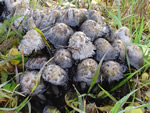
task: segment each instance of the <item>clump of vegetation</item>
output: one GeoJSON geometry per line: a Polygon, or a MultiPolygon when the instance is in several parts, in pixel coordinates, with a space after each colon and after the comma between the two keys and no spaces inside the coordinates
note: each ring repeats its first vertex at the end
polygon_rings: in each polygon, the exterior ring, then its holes
{"type": "MultiPolygon", "coordinates": [[[[150,112],[150,52],[150,35],[149,16],[150,16],[148,4],[146,0],[110,0],[109,2],[106,0],[86,0],[80,1],[76,0],[70,1],[71,0],[65,1],[55,1],[31,0],[30,4],[33,9],[40,9],[44,7],[57,8],[55,7],[71,8],[69,7],[81,8],[94,9],[98,11],[102,15],[105,22],[110,25],[112,29],[116,30],[125,25],[129,29],[132,42],[142,50],[143,56],[144,61],[142,66],[140,66],[136,69],[130,66],[130,57],[127,50],[125,54],[127,59],[128,69],[127,73],[125,73],[124,78],[117,82],[107,83],[109,82],[100,81],[105,84],[95,84],[100,72],[103,60],[105,59],[107,51],[104,55],[97,66],[97,69],[92,80],[91,84],[86,88],[85,84],[76,84],[72,86],[73,91],[66,92],[65,88],[53,86],[51,84],[52,89],[46,95],[47,96],[51,95],[52,97],[44,97],[45,95],[39,95],[40,101],[44,105],[45,105],[45,99],[49,99],[53,98],[53,94],[51,94],[51,91],[55,91],[55,94],[65,92],[64,97],[64,103],[60,100],[60,103],[53,99],[55,105],[57,105],[58,109],[64,112],[71,113],[77,112],[86,113],[91,112],[95,113],[102,112],[123,113],[138,112],[140,113],[145,112],[150,112]],[[83,90],[77,87],[80,85],[84,86],[83,90]]],[[[20,92],[19,85],[19,76],[25,71],[24,64],[30,56],[26,56],[17,49],[19,44],[25,34],[25,31],[20,31],[13,26],[13,22],[24,15],[19,15],[4,21],[0,27],[0,84],[0,110],[3,112],[13,111],[14,112],[21,112],[26,111],[30,113],[31,109],[36,112],[37,112],[33,105],[37,98],[32,97],[32,94],[38,85],[43,71],[44,67],[48,65],[52,62],[53,64],[53,58],[46,62],[37,74],[36,82],[34,80],[34,85],[28,96],[25,96],[23,92],[20,92]]],[[[56,107],[50,106],[42,106],[44,108],[44,112],[49,111],[55,112],[59,112],[56,107]]],[[[48,44],[43,34],[40,30],[36,29],[35,30],[40,33],[43,39],[47,46],[48,50],[52,50],[52,46],[48,44]]],[[[35,55],[34,51],[32,54],[35,55]]],[[[103,80],[103,78],[100,79],[103,80]]]]}

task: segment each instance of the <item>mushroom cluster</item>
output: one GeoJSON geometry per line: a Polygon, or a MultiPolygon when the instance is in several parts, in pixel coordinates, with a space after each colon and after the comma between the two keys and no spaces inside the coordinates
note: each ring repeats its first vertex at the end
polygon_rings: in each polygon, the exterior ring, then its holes
{"type": "Polygon", "coordinates": [[[22,90],[30,94],[34,86],[34,82],[36,78],[37,73],[41,70],[41,80],[48,85],[41,84],[33,93],[38,95],[40,91],[36,91],[49,86],[53,91],[54,87],[58,90],[55,94],[58,94],[60,90],[63,90],[63,87],[67,87],[68,84],[78,83],[80,84],[84,83],[89,87],[93,79],[98,68],[99,61],[103,61],[96,82],[97,85],[102,81],[107,81],[110,83],[121,79],[125,77],[124,74],[126,71],[126,63],[127,61],[126,56],[128,57],[130,65],[134,67],[135,69],[139,69],[143,64],[143,59],[142,50],[136,45],[131,43],[130,33],[128,27],[122,27],[115,32],[108,24],[104,23],[102,17],[98,12],[94,10],[78,9],[72,8],[60,10],[44,9],[39,10],[37,9],[35,10],[26,8],[22,8],[18,10],[17,9],[15,14],[19,15],[22,14],[26,17],[26,22],[23,17],[18,18],[14,24],[17,29],[21,29],[19,25],[22,25],[23,30],[27,31],[20,43],[18,48],[24,55],[28,56],[29,54],[31,57],[33,52],[41,51],[44,56],[34,57],[31,58],[24,64],[27,69],[20,77],[20,83],[22,90]],[[41,35],[37,31],[32,28],[38,27],[43,33],[49,43],[54,46],[53,50],[50,55],[45,55],[46,45],[43,40],[41,35]],[[50,59],[52,59],[49,63],[45,63],[50,59]],[[28,77],[31,76],[31,79],[28,77]]]}
{"type": "MultiPolygon", "coordinates": [[[[91,10],[70,8],[66,9],[60,11],[58,10],[45,9],[40,11],[41,10],[29,10],[29,12],[26,16],[27,20],[26,22],[32,20],[32,23],[37,27],[42,30],[47,40],[55,47],[54,52],[49,56],[55,56],[52,62],[47,64],[43,70],[41,77],[45,81],[49,82],[50,84],[62,86],[66,85],[70,80],[76,82],[84,82],[89,86],[93,78],[98,66],[98,64],[102,59],[105,54],[105,56],[96,83],[100,83],[101,79],[106,80],[110,82],[117,81],[124,77],[124,70],[126,59],[125,50],[127,50],[127,54],[130,63],[134,68],[138,69],[142,66],[143,62],[143,57],[141,49],[136,45],[131,44],[131,39],[129,35],[130,33],[128,27],[122,27],[115,32],[112,29],[109,25],[104,23],[101,16],[96,10],[91,10]],[[76,69],[71,77],[67,74],[73,69],[70,68],[76,69]],[[120,61],[123,62],[125,63],[120,63],[120,61]]],[[[18,49],[22,51],[22,53],[26,55],[30,55],[33,51],[37,52],[37,50],[41,50],[45,47],[45,43],[43,41],[41,35],[37,31],[32,29],[33,28],[27,25],[32,25],[30,24],[26,24],[25,23],[25,19],[23,23],[21,23],[24,27],[27,32],[24,36],[18,47],[18,49]],[[26,29],[27,28],[32,28],[30,29],[26,29]]],[[[47,57],[32,58],[27,61],[25,65],[27,69],[32,70],[40,70],[44,64],[49,58],[47,57]]],[[[18,10],[16,14],[20,12],[18,10]]]]}

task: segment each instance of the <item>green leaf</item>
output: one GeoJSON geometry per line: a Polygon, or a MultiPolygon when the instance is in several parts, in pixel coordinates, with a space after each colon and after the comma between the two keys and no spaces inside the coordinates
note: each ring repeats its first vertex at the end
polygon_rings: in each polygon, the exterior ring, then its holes
{"type": "Polygon", "coordinates": [[[117,101],[111,94],[104,89],[99,85],[98,85],[103,91],[106,95],[116,103],[117,101]]]}
{"type": "Polygon", "coordinates": [[[90,86],[88,90],[88,92],[89,94],[91,90],[94,86],[98,77],[102,63],[108,51],[104,54],[104,55],[99,63],[99,64],[93,78],[90,86]]]}

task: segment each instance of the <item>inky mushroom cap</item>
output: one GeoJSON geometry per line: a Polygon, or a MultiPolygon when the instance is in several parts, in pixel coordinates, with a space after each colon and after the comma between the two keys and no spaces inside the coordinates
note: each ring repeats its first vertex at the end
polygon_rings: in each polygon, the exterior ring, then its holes
{"type": "Polygon", "coordinates": [[[47,27],[56,23],[57,19],[57,17],[58,19],[61,14],[61,11],[57,10],[50,10],[52,9],[48,10],[46,13],[42,13],[42,17],[39,27],[41,30],[47,27]]]}
{"type": "MultiPolygon", "coordinates": [[[[36,80],[38,75],[38,71],[26,71],[21,75],[19,77],[19,81],[21,89],[22,90],[24,94],[30,94],[32,90],[36,83],[36,80]]],[[[34,91],[33,91],[32,95],[36,95],[45,91],[46,88],[43,81],[41,80],[43,79],[41,79],[38,85],[34,91]]]]}
{"type": "Polygon", "coordinates": [[[31,58],[25,63],[25,67],[28,69],[32,70],[37,69],[41,69],[43,65],[47,62],[48,58],[45,56],[41,57],[43,56],[38,56],[40,57],[35,57],[31,58]]]}
{"type": "Polygon", "coordinates": [[[57,24],[48,30],[45,34],[46,38],[56,47],[61,46],[66,46],[68,43],[70,36],[74,33],[72,29],[70,27],[63,23],[57,23],[57,24]]]}
{"type": "Polygon", "coordinates": [[[143,54],[141,48],[134,44],[130,45],[128,45],[127,48],[127,52],[130,64],[137,69],[141,68],[143,64],[143,54]]]}
{"type": "Polygon", "coordinates": [[[94,49],[95,51],[95,48],[91,41],[90,41],[89,37],[85,37],[87,36],[82,32],[75,32],[71,37],[69,41],[69,47],[71,48],[70,50],[72,54],[73,59],[77,60],[81,60],[86,58],[91,57],[95,54],[94,49]]]}
{"type": "Polygon", "coordinates": [[[95,10],[89,10],[86,15],[88,19],[93,20],[99,24],[103,24],[102,15],[101,17],[100,13],[95,10]]]}
{"type": "Polygon", "coordinates": [[[26,35],[23,36],[23,38],[20,43],[18,47],[19,51],[20,49],[21,51],[22,52],[26,55],[28,55],[32,53],[33,51],[37,52],[37,50],[40,50],[44,48],[45,46],[45,44],[43,40],[42,39],[41,35],[35,30],[31,30],[27,32],[26,35]]]}
{"type": "MultiPolygon", "coordinates": [[[[77,73],[74,77],[74,81],[79,82],[84,82],[88,84],[86,85],[90,85],[91,82],[97,69],[98,64],[97,63],[96,61],[90,58],[83,60],[79,65],[78,63],[77,72],[77,73]]],[[[99,75],[96,82],[97,84],[99,81],[99,75]]]]}
{"type": "Polygon", "coordinates": [[[72,56],[70,52],[68,51],[70,50],[64,49],[61,49],[57,50],[54,56],[54,60],[56,64],[63,68],[68,68],[72,67],[72,62],[73,64],[72,57],[72,56]]]}
{"type": "Polygon", "coordinates": [[[124,77],[123,76],[124,69],[122,65],[115,61],[107,61],[103,63],[101,67],[101,72],[102,78],[105,78],[103,79],[110,81],[108,82],[112,82],[116,80],[118,81],[119,80],[124,77]]]}
{"type": "Polygon", "coordinates": [[[112,45],[116,51],[118,51],[120,55],[120,59],[124,61],[125,61],[125,45],[123,41],[119,40],[115,40],[112,45]]]}
{"type": "Polygon", "coordinates": [[[110,42],[113,42],[115,38],[114,33],[111,27],[107,24],[102,24],[101,26],[100,24],[99,30],[97,36],[99,38],[104,38],[110,42]]]}
{"type": "Polygon", "coordinates": [[[104,60],[115,59],[120,56],[119,55],[118,53],[112,46],[108,41],[102,38],[98,38],[95,42],[94,44],[96,47],[96,58],[99,62],[107,51],[107,55],[106,53],[104,60]]]}
{"type": "Polygon", "coordinates": [[[57,22],[61,22],[66,24],[72,27],[76,27],[79,26],[87,19],[85,13],[85,9],[78,9],[74,8],[70,8],[68,9],[67,9],[63,11],[62,10],[62,15],[60,17],[57,22]]]}
{"type": "Polygon", "coordinates": [[[87,20],[81,25],[80,30],[86,34],[86,36],[91,38],[91,41],[94,41],[97,37],[97,36],[99,29],[99,24],[97,23],[93,20],[87,20]]]}
{"type": "Polygon", "coordinates": [[[118,29],[115,33],[115,38],[121,40],[125,43],[130,43],[131,41],[130,32],[128,28],[126,27],[122,27],[118,29]]]}
{"type": "Polygon", "coordinates": [[[49,64],[51,65],[46,66],[43,71],[42,76],[43,79],[48,82],[54,85],[59,85],[63,86],[66,85],[66,84],[68,80],[68,76],[66,71],[59,66],[54,64],[49,64]]]}

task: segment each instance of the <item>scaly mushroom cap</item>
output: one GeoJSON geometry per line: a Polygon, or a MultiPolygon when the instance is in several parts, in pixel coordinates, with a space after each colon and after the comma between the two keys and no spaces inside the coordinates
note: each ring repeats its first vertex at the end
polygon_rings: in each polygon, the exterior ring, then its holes
{"type": "Polygon", "coordinates": [[[45,56],[42,57],[38,56],[40,57],[35,57],[31,58],[25,63],[25,67],[28,69],[32,70],[37,69],[41,69],[43,65],[47,62],[48,58],[45,56]]]}
{"type": "Polygon", "coordinates": [[[119,40],[115,40],[112,45],[116,51],[118,51],[120,55],[121,60],[125,61],[125,43],[124,45],[123,41],[119,40]]]}
{"type": "Polygon", "coordinates": [[[86,36],[91,38],[91,41],[94,41],[97,37],[97,36],[99,29],[99,24],[97,23],[93,20],[87,20],[81,25],[80,30],[86,34],[86,36]]]}
{"type": "Polygon", "coordinates": [[[54,64],[49,64],[51,65],[46,66],[44,70],[43,69],[42,77],[44,80],[54,85],[58,85],[62,86],[66,85],[66,84],[68,80],[68,76],[66,71],[59,66],[54,64]]]}
{"type": "Polygon", "coordinates": [[[72,67],[72,62],[73,64],[72,60],[72,56],[70,52],[66,49],[61,49],[57,50],[54,56],[54,60],[56,64],[63,68],[68,68],[72,67]]]}
{"type": "MultiPolygon", "coordinates": [[[[19,81],[21,89],[22,90],[24,94],[30,94],[32,90],[36,83],[36,80],[38,75],[38,71],[26,71],[21,75],[19,77],[19,81]]],[[[38,95],[40,93],[44,92],[46,88],[45,87],[44,82],[41,80],[43,79],[41,79],[38,85],[33,92],[32,95],[38,95]]]]}
{"type": "Polygon", "coordinates": [[[116,31],[115,34],[115,38],[121,40],[125,43],[130,43],[131,41],[130,32],[128,28],[126,27],[122,27],[116,31]]]}
{"type": "Polygon", "coordinates": [[[128,45],[127,48],[127,52],[130,64],[137,69],[141,68],[143,64],[143,54],[141,48],[134,44],[130,45],[128,45]]]}
{"type": "Polygon", "coordinates": [[[93,20],[99,24],[103,24],[102,15],[101,17],[100,13],[95,10],[89,10],[86,15],[88,19],[93,20]]]}
{"type": "MultiPolygon", "coordinates": [[[[74,77],[74,81],[79,82],[84,82],[88,84],[86,85],[90,85],[91,82],[97,69],[98,64],[97,63],[96,61],[90,58],[83,60],[79,65],[78,63],[77,72],[77,73],[74,77]]],[[[98,76],[96,83],[100,82],[99,81],[99,78],[98,76]]]]}
{"type": "Polygon", "coordinates": [[[63,9],[62,14],[58,20],[58,22],[61,22],[66,24],[72,27],[75,27],[79,26],[87,19],[85,14],[85,10],[83,9],[70,8],[65,10],[64,11],[63,9]]]}
{"type": "Polygon", "coordinates": [[[119,80],[122,78],[123,78],[123,74],[124,70],[123,66],[117,62],[113,61],[107,61],[103,63],[101,67],[101,72],[102,78],[103,78],[109,81],[110,82],[112,82],[116,80],[118,81],[119,80]]]}
{"type": "Polygon", "coordinates": [[[70,27],[63,23],[57,23],[57,24],[48,30],[45,34],[46,38],[56,47],[61,46],[66,46],[68,43],[70,36],[74,33],[72,29],[70,27]]]}
{"type": "Polygon", "coordinates": [[[95,42],[94,45],[95,43],[96,49],[96,58],[99,62],[107,51],[107,55],[106,53],[104,60],[115,59],[120,56],[119,55],[117,52],[108,41],[102,38],[98,38],[95,42]]]}
{"type": "Polygon", "coordinates": [[[42,17],[39,27],[41,30],[47,27],[56,23],[57,18],[61,15],[61,11],[57,10],[51,10],[51,9],[46,13],[42,13],[42,17]]]}
{"type": "Polygon", "coordinates": [[[71,37],[69,41],[69,47],[71,48],[70,50],[72,54],[73,59],[77,60],[81,60],[86,58],[91,57],[95,54],[94,49],[95,51],[95,48],[91,41],[90,41],[89,37],[85,37],[87,36],[82,32],[75,32],[71,37]]]}
{"type": "Polygon", "coordinates": [[[28,55],[32,53],[33,51],[37,52],[37,50],[40,50],[44,48],[45,46],[45,44],[43,40],[42,39],[41,35],[35,30],[31,30],[27,32],[26,35],[23,36],[23,38],[20,43],[18,47],[19,51],[20,49],[21,51],[22,52],[26,55],[28,55]]]}

